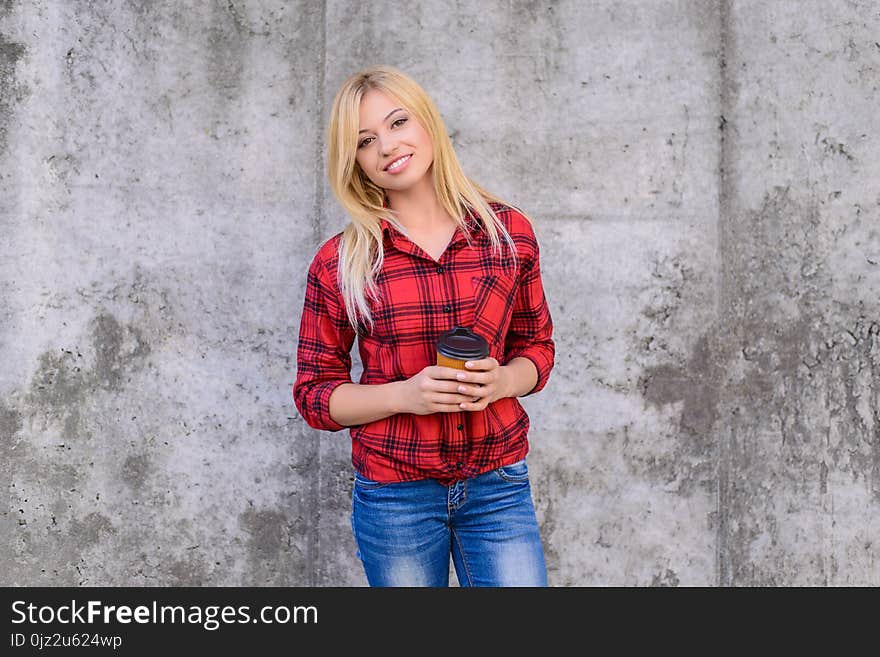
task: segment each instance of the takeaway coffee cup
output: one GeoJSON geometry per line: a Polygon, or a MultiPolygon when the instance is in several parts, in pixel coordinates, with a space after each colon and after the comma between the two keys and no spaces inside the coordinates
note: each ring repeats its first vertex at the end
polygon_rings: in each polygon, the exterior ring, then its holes
{"type": "Polygon", "coordinates": [[[442,334],[439,338],[436,345],[437,359],[437,365],[459,369],[466,370],[465,363],[468,361],[486,358],[489,354],[489,345],[484,338],[472,332],[469,328],[456,326],[451,330],[442,334]]]}

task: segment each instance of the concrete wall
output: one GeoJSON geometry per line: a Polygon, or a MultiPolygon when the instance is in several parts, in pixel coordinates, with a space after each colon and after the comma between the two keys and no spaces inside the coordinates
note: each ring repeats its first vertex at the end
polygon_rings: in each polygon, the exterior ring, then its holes
{"type": "Polygon", "coordinates": [[[99,2],[3,0],[0,4],[0,429],[0,585],[365,585],[348,524],[351,488],[348,435],[316,433],[298,416],[290,395],[306,267],[317,247],[347,222],[324,181],[324,128],[329,105],[341,80],[368,63],[391,63],[416,77],[438,102],[467,173],[536,218],[545,286],[556,328],[557,364],[545,391],[522,401],[532,420],[530,463],[552,585],[745,585],[880,584],[880,294],[880,15],[876,3],[839,0],[578,2],[99,2]]]}

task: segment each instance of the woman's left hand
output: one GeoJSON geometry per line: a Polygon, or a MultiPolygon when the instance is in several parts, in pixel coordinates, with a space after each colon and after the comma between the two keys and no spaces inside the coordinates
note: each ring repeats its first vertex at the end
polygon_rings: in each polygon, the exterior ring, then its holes
{"type": "Polygon", "coordinates": [[[507,392],[507,372],[493,356],[481,360],[467,361],[472,365],[456,375],[459,382],[458,391],[463,394],[472,395],[477,401],[459,404],[463,411],[482,411],[491,403],[508,396],[507,392]]]}

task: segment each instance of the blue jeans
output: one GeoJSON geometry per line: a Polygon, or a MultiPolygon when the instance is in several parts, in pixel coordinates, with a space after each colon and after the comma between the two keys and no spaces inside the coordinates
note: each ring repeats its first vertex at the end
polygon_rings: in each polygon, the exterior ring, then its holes
{"type": "Polygon", "coordinates": [[[381,483],[368,480],[355,471],[351,521],[355,542],[370,586],[408,586],[447,587],[448,583],[450,552],[460,586],[548,586],[543,550],[531,494],[526,461],[522,460],[455,483],[448,487],[432,479],[393,483],[381,483]]]}

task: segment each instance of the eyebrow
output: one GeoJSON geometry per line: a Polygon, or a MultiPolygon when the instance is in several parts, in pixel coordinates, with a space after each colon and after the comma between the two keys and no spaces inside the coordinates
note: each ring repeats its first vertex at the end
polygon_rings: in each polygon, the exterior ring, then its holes
{"type": "MultiPolygon", "coordinates": [[[[383,118],[383,123],[389,119],[395,112],[401,111],[404,109],[402,108],[397,108],[388,113],[384,119],[383,118]]],[[[365,132],[369,132],[368,130],[364,129],[361,130],[360,129],[358,134],[360,134],[365,132]]]]}

